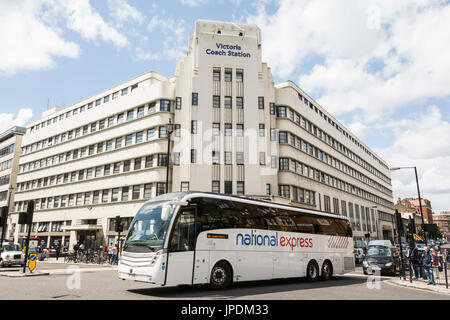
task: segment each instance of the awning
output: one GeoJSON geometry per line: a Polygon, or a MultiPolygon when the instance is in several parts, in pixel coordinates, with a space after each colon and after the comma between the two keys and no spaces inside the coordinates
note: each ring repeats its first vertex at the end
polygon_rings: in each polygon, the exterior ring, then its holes
{"type": "Polygon", "coordinates": [[[96,225],[90,225],[84,224],[86,225],[80,225],[66,226],[62,228],[64,232],[65,231],[72,231],[95,230],[101,230],[102,228],[102,226],[96,225]]]}

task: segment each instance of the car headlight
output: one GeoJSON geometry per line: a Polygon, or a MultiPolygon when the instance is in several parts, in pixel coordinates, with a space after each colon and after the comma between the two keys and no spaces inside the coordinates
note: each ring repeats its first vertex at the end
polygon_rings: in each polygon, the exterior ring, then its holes
{"type": "Polygon", "coordinates": [[[367,261],[363,261],[363,265],[366,266],[368,266],[368,262],[367,261]]]}
{"type": "Polygon", "coordinates": [[[385,265],[386,267],[390,267],[392,264],[392,262],[387,263],[385,265]]]}
{"type": "Polygon", "coordinates": [[[11,256],[7,255],[6,254],[5,259],[9,259],[10,257],[11,256]]]}

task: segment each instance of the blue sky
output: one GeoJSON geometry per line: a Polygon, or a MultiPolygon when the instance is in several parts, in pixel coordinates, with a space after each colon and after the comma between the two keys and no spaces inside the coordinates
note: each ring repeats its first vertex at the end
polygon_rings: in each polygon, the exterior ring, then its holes
{"type": "MultiPolygon", "coordinates": [[[[256,23],[262,30],[264,59],[272,69],[276,81],[293,80],[392,166],[418,166],[423,197],[431,199],[435,212],[450,210],[450,85],[450,42],[443,39],[450,39],[450,1],[434,0],[424,1],[402,0],[391,2],[380,0],[369,1],[351,0],[344,3],[332,0],[263,0],[255,1],[233,0],[173,0],[169,1],[129,0],[0,0],[0,31],[0,49],[0,127],[2,131],[13,125],[24,125],[38,118],[48,105],[68,106],[80,100],[151,70],[171,77],[178,62],[186,53],[187,40],[196,19],[204,19],[256,23]]],[[[413,171],[392,172],[394,197],[416,196],[413,171]]]]}

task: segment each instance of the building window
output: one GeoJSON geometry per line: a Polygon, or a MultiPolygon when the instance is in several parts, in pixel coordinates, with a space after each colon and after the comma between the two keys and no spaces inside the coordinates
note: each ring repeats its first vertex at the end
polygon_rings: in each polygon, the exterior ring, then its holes
{"type": "Polygon", "coordinates": [[[140,198],[140,185],[137,185],[132,187],[132,200],[135,200],[140,198]]]}
{"type": "Polygon", "coordinates": [[[275,103],[271,103],[269,104],[270,108],[270,115],[275,115],[275,103]]]}
{"type": "Polygon", "coordinates": [[[170,101],[168,100],[160,100],[160,111],[165,111],[170,112],[170,101]]]}
{"type": "Polygon", "coordinates": [[[129,134],[131,135],[127,135],[125,138],[125,146],[128,146],[132,144],[133,136],[134,135],[129,134]]]}
{"type": "Polygon", "coordinates": [[[341,202],[342,214],[343,216],[347,216],[346,202],[343,200],[341,202]]]}
{"type": "Polygon", "coordinates": [[[158,166],[165,167],[167,167],[168,163],[168,161],[167,154],[159,154],[158,157],[158,166]]]}
{"type": "Polygon", "coordinates": [[[237,195],[244,195],[245,193],[245,185],[243,181],[237,181],[236,190],[237,195]]]}
{"type": "Polygon", "coordinates": [[[139,143],[143,142],[143,131],[139,132],[136,133],[136,138],[135,142],[136,144],[139,143]]]}
{"type": "Polygon", "coordinates": [[[198,94],[197,92],[193,92],[192,95],[192,103],[193,107],[194,105],[197,106],[198,104],[198,94]]]}
{"type": "Polygon", "coordinates": [[[240,71],[236,71],[236,82],[242,83],[244,79],[243,78],[243,71],[239,70],[240,71]]]}
{"type": "Polygon", "coordinates": [[[330,197],[328,196],[324,196],[324,211],[327,212],[331,212],[331,206],[330,197]]]}
{"type": "Polygon", "coordinates": [[[219,136],[220,134],[220,123],[213,123],[212,128],[212,135],[215,136],[219,136]]]}
{"type": "Polygon", "coordinates": [[[196,163],[197,160],[197,156],[196,149],[191,149],[191,163],[196,163]]]}
{"type": "Polygon", "coordinates": [[[220,181],[212,181],[212,192],[215,193],[220,193],[220,181]]]}
{"type": "Polygon", "coordinates": [[[276,133],[276,129],[272,128],[270,130],[270,137],[271,141],[276,141],[276,135],[277,137],[276,133]]]}
{"type": "Polygon", "coordinates": [[[141,169],[142,158],[136,158],[134,161],[134,170],[138,170],[141,169]]]}
{"type": "Polygon", "coordinates": [[[185,192],[189,191],[189,182],[181,182],[181,192],[185,192]]]}
{"type": "Polygon", "coordinates": [[[182,98],[180,97],[176,97],[176,109],[180,110],[182,107],[182,98]]]}
{"type": "Polygon", "coordinates": [[[333,198],[333,211],[335,214],[339,214],[339,200],[337,198],[333,198]]]}
{"type": "Polygon", "coordinates": [[[111,202],[117,202],[119,199],[119,188],[113,188],[112,191],[111,202]]]}
{"type": "Polygon", "coordinates": [[[264,137],[265,135],[265,124],[261,124],[260,122],[259,127],[259,135],[260,137],[264,137]]]}
{"type": "Polygon", "coordinates": [[[244,125],[242,124],[236,124],[236,136],[243,136],[244,134],[244,125]]]}
{"type": "Polygon", "coordinates": [[[191,134],[197,134],[197,120],[192,120],[191,123],[191,134]]]}
{"type": "Polygon", "coordinates": [[[212,164],[220,164],[220,152],[216,151],[212,151],[212,164]]]}
{"type": "MultiPolygon", "coordinates": [[[[147,141],[152,139],[155,138],[155,128],[150,128],[152,129],[148,129],[147,132],[147,141]]],[[[175,128],[177,128],[177,125],[175,125],[175,128]]]]}
{"type": "Polygon", "coordinates": [[[134,117],[134,110],[130,110],[132,111],[128,111],[127,114],[127,121],[129,121],[133,119],[134,117]]]}
{"type": "Polygon", "coordinates": [[[236,164],[239,165],[243,165],[244,163],[244,152],[236,152],[236,164]]]}
{"type": "Polygon", "coordinates": [[[221,73],[220,69],[214,69],[213,72],[213,81],[220,81],[221,79],[221,73]]]}
{"type": "Polygon", "coordinates": [[[149,155],[151,156],[146,156],[145,161],[145,168],[149,168],[153,167],[153,155],[149,155]]]}
{"type": "Polygon", "coordinates": [[[151,185],[151,183],[149,184],[145,184],[144,187],[144,198],[147,199],[151,198],[152,183],[151,185]]]}
{"type": "Polygon", "coordinates": [[[121,164],[119,161],[117,164],[116,162],[113,166],[113,174],[119,174],[120,172],[121,164]]]}
{"type": "Polygon", "coordinates": [[[277,111],[277,117],[285,118],[287,116],[286,111],[286,107],[284,106],[278,106],[277,111]]]}
{"type": "Polygon", "coordinates": [[[220,108],[220,96],[218,96],[214,95],[213,98],[213,108],[220,108]]]}
{"type": "Polygon", "coordinates": [[[225,72],[225,76],[224,78],[225,82],[231,82],[232,80],[232,71],[228,69],[226,69],[225,72]]]}
{"type": "Polygon", "coordinates": [[[156,102],[152,102],[151,104],[150,102],[148,109],[148,113],[152,113],[156,112],[156,102]]]}
{"type": "Polygon", "coordinates": [[[144,116],[145,109],[144,106],[142,106],[138,108],[137,111],[137,117],[141,117],[144,116]]]}
{"type": "Polygon", "coordinates": [[[129,187],[123,187],[122,190],[122,195],[121,200],[123,201],[127,201],[129,198],[129,187]]]}
{"type": "Polygon", "coordinates": [[[179,124],[175,124],[174,129],[174,136],[177,137],[181,137],[181,125],[179,124]]]}
{"type": "Polygon", "coordinates": [[[280,144],[287,143],[288,143],[288,137],[287,132],[280,131],[279,134],[279,142],[280,144]]]}
{"type": "Polygon", "coordinates": [[[116,138],[115,143],[115,148],[117,149],[122,147],[122,137],[118,138],[116,138]]]}
{"type": "Polygon", "coordinates": [[[166,183],[158,182],[157,185],[156,195],[158,196],[164,194],[165,194],[166,190],[166,183]]]}
{"type": "Polygon", "coordinates": [[[130,171],[131,167],[131,160],[125,160],[124,163],[123,172],[127,172],[130,171]]]}
{"type": "Polygon", "coordinates": [[[94,191],[93,196],[93,204],[98,204],[99,202],[99,191],[94,191]]]}
{"type": "Polygon", "coordinates": [[[110,164],[108,164],[104,166],[104,174],[105,176],[110,175],[110,166],[111,168],[110,164]]]}
{"type": "Polygon", "coordinates": [[[225,136],[231,136],[232,134],[232,124],[228,123],[225,123],[225,136]]]}
{"type": "Polygon", "coordinates": [[[159,138],[166,138],[168,137],[168,133],[167,128],[166,126],[160,126],[159,129],[159,138]]]}
{"type": "Polygon", "coordinates": [[[270,184],[266,184],[266,195],[271,195],[271,185],[270,184]]]}
{"type": "Polygon", "coordinates": [[[232,108],[232,97],[230,96],[225,96],[224,99],[224,107],[227,108],[232,108]]]}
{"type": "Polygon", "coordinates": [[[225,161],[225,165],[232,165],[232,152],[226,152],[224,153],[225,161]]]}
{"type": "Polygon", "coordinates": [[[239,109],[243,109],[244,105],[244,101],[243,97],[236,97],[236,108],[239,109]]]}
{"type": "Polygon", "coordinates": [[[232,181],[225,181],[224,184],[224,193],[227,194],[232,194],[232,181]]]}
{"type": "Polygon", "coordinates": [[[258,109],[264,109],[264,97],[260,97],[262,96],[258,97],[258,109]]]}
{"type": "Polygon", "coordinates": [[[260,165],[266,165],[266,156],[265,152],[260,152],[259,155],[259,159],[260,165]]]}
{"type": "Polygon", "coordinates": [[[282,197],[286,198],[290,198],[290,186],[288,185],[280,185],[279,188],[279,195],[282,197]]]}
{"type": "Polygon", "coordinates": [[[173,155],[173,165],[178,166],[180,165],[180,152],[174,152],[173,155]]]}
{"type": "Polygon", "coordinates": [[[280,158],[279,161],[279,170],[289,170],[289,159],[285,158],[280,158]]]}

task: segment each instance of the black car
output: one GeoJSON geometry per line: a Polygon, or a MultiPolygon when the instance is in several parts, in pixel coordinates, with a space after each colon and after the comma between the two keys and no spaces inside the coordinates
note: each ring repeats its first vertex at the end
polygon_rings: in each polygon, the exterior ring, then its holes
{"type": "Polygon", "coordinates": [[[378,246],[370,246],[368,249],[363,262],[363,270],[364,274],[373,273],[380,270],[380,274],[388,274],[396,276],[397,270],[400,270],[400,264],[399,249],[394,247],[378,246]]]}

